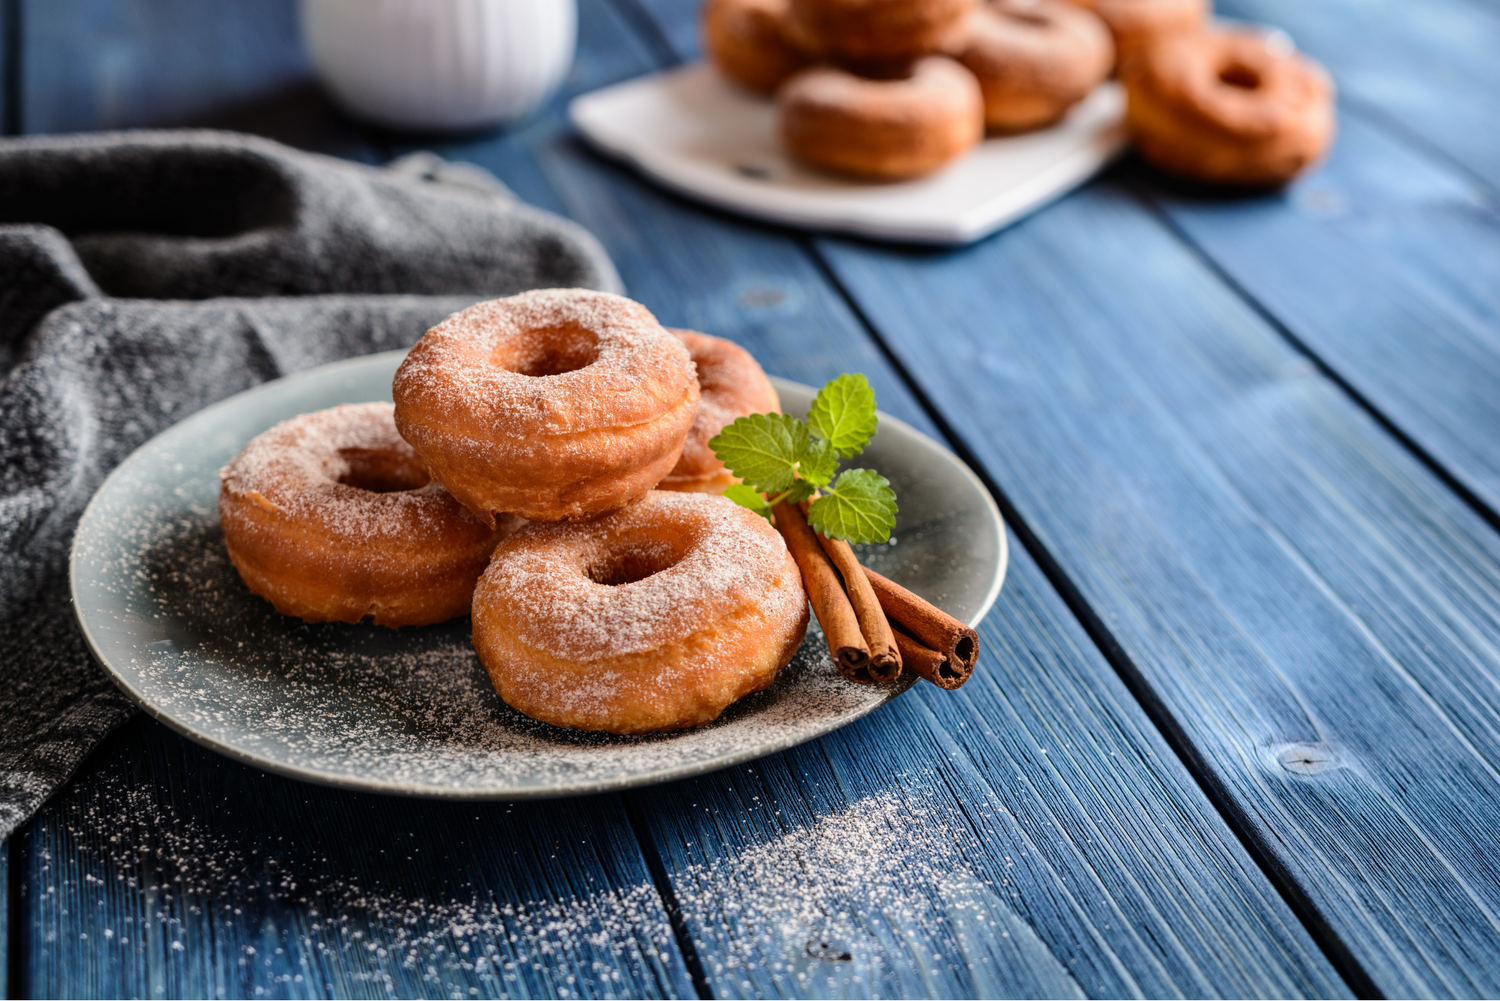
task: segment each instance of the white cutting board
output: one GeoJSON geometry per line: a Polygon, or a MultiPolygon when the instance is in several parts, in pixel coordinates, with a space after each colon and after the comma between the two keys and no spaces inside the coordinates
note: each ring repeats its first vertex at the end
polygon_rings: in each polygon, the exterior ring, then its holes
{"type": "Polygon", "coordinates": [[[1057,125],[1044,131],[988,140],[935,174],[911,181],[888,183],[852,181],[803,167],[784,153],[776,137],[773,102],[735,86],[708,65],[694,65],[610,86],[573,99],[568,110],[575,127],[600,150],[630,162],[647,175],[680,192],[730,210],[779,223],[898,241],[953,245],[976,240],[1050,202],[1093,176],[1123,150],[1124,94],[1117,84],[1105,83],[1057,125]]]}

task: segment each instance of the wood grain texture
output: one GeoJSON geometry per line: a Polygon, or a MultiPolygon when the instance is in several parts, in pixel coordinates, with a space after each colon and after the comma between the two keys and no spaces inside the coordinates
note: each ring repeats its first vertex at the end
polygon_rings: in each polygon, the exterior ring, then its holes
{"type": "Polygon", "coordinates": [[[22,25],[26,57],[23,64],[23,127],[28,133],[73,131],[182,124],[207,110],[262,96],[307,79],[311,74],[300,44],[294,0],[24,0],[22,25]]]}
{"type": "Polygon", "coordinates": [[[1500,186],[1500,67],[1493,55],[1500,50],[1500,5],[1462,0],[1425,0],[1417,5],[1396,0],[1225,0],[1215,5],[1221,15],[1276,25],[1290,33],[1298,47],[1328,66],[1346,100],[1393,123],[1446,153],[1492,186],[1500,186]]]}
{"type": "MultiPolygon", "coordinates": [[[[1347,990],[1151,726],[1028,560],[1016,558],[989,642],[1005,650],[992,670],[1013,672],[1005,682],[970,682],[960,703],[926,690],[819,744],[689,783],[628,795],[661,862],[714,996],[970,995],[1337,994],[1347,990]],[[1011,683],[1047,690],[1039,704],[1028,705],[1011,683]],[[1006,711],[1029,719],[1026,737],[1015,735],[1006,711]],[[1048,765],[1044,733],[1068,763],[1048,765]],[[1130,755],[1146,764],[1147,777],[1117,761],[1130,755]]],[[[931,424],[795,235],[688,204],[581,150],[554,119],[502,137],[439,150],[489,166],[526,198],[570,214],[602,237],[631,292],[671,324],[695,327],[743,343],[774,373],[816,384],[842,371],[865,371],[885,409],[930,430],[931,424]]],[[[634,23],[624,17],[603,36],[617,58],[634,23]]]]}
{"type": "Polygon", "coordinates": [[[385,159],[382,131],[345,118],[315,81],[301,45],[296,0],[10,0],[21,5],[23,54],[18,109],[25,133],[189,126],[230,129],[260,134],[300,147],[368,162],[385,159]]]}
{"type": "Polygon", "coordinates": [[[12,944],[12,930],[10,922],[12,883],[10,879],[11,839],[0,842],[0,996],[9,997],[15,996],[9,991],[9,978],[11,962],[14,955],[12,944]]]}
{"type": "Polygon", "coordinates": [[[1123,665],[1189,742],[1259,848],[1296,886],[1386,996],[1493,994],[1500,990],[1500,867],[1488,834],[1500,819],[1500,539],[1480,518],[1230,292],[1126,191],[1102,182],[974,248],[921,254],[827,239],[818,244],[886,341],[1001,488],[1123,654],[1123,665]]]}
{"type": "Polygon", "coordinates": [[[731,772],[630,797],[645,812],[716,997],[1003,997],[1330,996],[1348,994],[1189,776],[1018,544],[1004,593],[981,629],[984,656],[971,682],[953,694],[922,686],[883,711],[818,742],[731,772]]]}
{"type": "Polygon", "coordinates": [[[695,996],[658,896],[617,796],[528,805],[438,803],[336,792],[257,772],[184,741],[142,716],[111,738],[75,781],[51,801],[26,831],[24,914],[31,948],[24,981],[12,986],[24,997],[642,997],[695,996]]]}
{"type": "Polygon", "coordinates": [[[1355,115],[1345,115],[1341,139],[1328,166],[1282,192],[1255,199],[1216,201],[1186,194],[1156,182],[1145,188],[1186,236],[1350,386],[1493,512],[1500,514],[1500,330],[1500,213],[1481,187],[1447,164],[1411,148],[1355,115]]]}

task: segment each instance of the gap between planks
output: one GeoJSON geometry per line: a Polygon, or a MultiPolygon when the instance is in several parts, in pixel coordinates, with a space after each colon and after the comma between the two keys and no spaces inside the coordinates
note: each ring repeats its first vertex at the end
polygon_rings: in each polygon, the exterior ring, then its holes
{"type": "MultiPolygon", "coordinates": [[[[1041,542],[1009,498],[927,396],[823,254],[816,238],[801,234],[795,237],[831,287],[835,290],[950,448],[975,472],[996,501],[1006,521],[1093,642],[1244,847],[1334,967],[1360,998],[1382,998],[1375,982],[1254,830],[1194,747],[1165,704],[1156,696],[1140,671],[1064,569],[1041,542]]],[[[635,24],[643,17],[649,25],[647,47],[662,53],[662,69],[685,61],[671,47],[666,30],[635,0],[609,0],[623,18],[635,24]]],[[[1295,340],[1288,330],[1219,268],[1211,265],[1213,274],[1323,369],[1327,367],[1295,340]]],[[[1130,194],[1169,231],[1196,255],[1208,259],[1133,185],[1130,194]]],[[[1431,466],[1430,460],[1377,412],[1381,425],[1431,466]]],[[[680,908],[663,876],[661,891],[672,912],[680,908]]],[[[1374,411],[1336,375],[1332,379],[1364,408],[1374,411]]],[[[642,841],[643,852],[655,850],[642,841]]],[[[1452,484],[1451,478],[1440,472],[1445,482],[1452,484]]]]}

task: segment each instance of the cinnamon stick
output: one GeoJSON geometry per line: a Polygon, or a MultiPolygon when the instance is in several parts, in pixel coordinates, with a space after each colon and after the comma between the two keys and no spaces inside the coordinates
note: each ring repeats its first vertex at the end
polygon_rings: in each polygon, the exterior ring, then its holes
{"type": "Polygon", "coordinates": [[[936,651],[898,629],[894,634],[896,643],[907,669],[943,689],[952,690],[961,687],[972,673],[972,668],[966,669],[959,665],[954,665],[947,656],[936,651]]]}
{"type": "Polygon", "coordinates": [[[880,605],[872,585],[862,572],[862,568],[848,541],[827,538],[819,533],[815,533],[818,542],[843,579],[847,596],[851,604],[870,652],[869,671],[876,681],[883,683],[893,681],[900,675],[903,663],[890,623],[880,605]]]}
{"type": "Polygon", "coordinates": [[[800,570],[805,588],[836,665],[847,680],[871,685],[876,680],[870,671],[870,650],[843,584],[801,511],[794,505],[782,501],[774,507],[775,522],[800,570]]]}
{"type": "Polygon", "coordinates": [[[964,681],[972,673],[978,654],[978,637],[974,630],[908,590],[867,568],[863,568],[865,575],[874,589],[880,604],[893,624],[904,630],[921,643],[946,658],[950,669],[962,673],[964,681]]]}

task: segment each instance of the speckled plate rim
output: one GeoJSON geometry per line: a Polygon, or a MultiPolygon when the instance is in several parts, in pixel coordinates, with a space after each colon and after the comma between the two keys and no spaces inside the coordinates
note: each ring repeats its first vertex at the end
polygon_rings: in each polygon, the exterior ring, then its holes
{"type": "MultiPolygon", "coordinates": [[[[83,554],[102,532],[102,512],[136,463],[173,442],[187,438],[197,426],[207,424],[226,412],[243,408],[247,400],[287,391],[288,387],[308,381],[332,380],[363,366],[395,365],[406,351],[390,351],[344,360],[271,380],[195,412],[147,441],[115,468],[96,491],[80,519],[69,554],[70,596],[76,619],[90,653],[115,684],[144,711],[184,737],[232,759],[277,775],[328,787],[417,798],[504,801],[557,798],[645,787],[712,772],[779,752],[828,734],[886,705],[912,687],[918,679],[908,673],[899,682],[883,687],[886,697],[825,721],[825,725],[793,730],[783,738],[770,739],[724,756],[612,779],[585,781],[552,787],[502,790],[472,789],[393,782],[374,777],[351,778],[289,764],[218,739],[170,713],[133,682],[129,674],[110,661],[90,621],[92,607],[84,601],[82,563],[83,554]]],[[[910,425],[881,411],[878,418],[883,428],[896,428],[928,447],[929,457],[947,465],[972,487],[976,500],[992,521],[999,544],[993,578],[969,624],[976,627],[997,600],[1008,569],[1008,535],[1000,511],[979,477],[951,451],[910,425]]],[[[816,390],[804,384],[772,376],[779,394],[810,399],[816,390]]]]}

